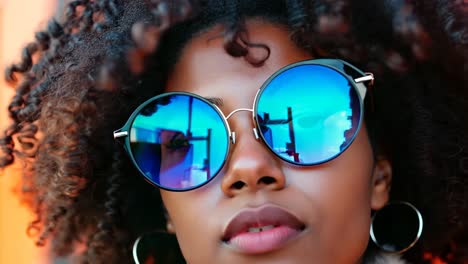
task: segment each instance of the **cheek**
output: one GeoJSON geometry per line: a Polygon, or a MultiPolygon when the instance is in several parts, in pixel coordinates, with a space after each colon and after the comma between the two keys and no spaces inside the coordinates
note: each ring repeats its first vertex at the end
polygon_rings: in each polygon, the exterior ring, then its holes
{"type": "Polygon", "coordinates": [[[304,194],[306,202],[310,207],[307,218],[313,221],[311,225],[318,233],[320,243],[319,247],[325,252],[336,252],[338,247],[344,255],[330,254],[342,260],[334,259],[333,263],[348,263],[343,259],[357,259],[364,251],[368,244],[371,210],[371,179],[373,167],[373,159],[371,147],[368,142],[365,130],[356,139],[350,148],[337,158],[325,164],[310,168],[297,171],[290,170],[286,171],[290,185],[297,189],[304,194]]]}
{"type": "Polygon", "coordinates": [[[188,260],[193,263],[208,263],[205,256],[214,256],[216,247],[220,237],[218,224],[216,221],[216,199],[213,198],[219,195],[218,188],[208,188],[206,186],[199,189],[188,192],[173,192],[161,191],[161,197],[170,217],[175,230],[178,242],[184,256],[188,260]]]}

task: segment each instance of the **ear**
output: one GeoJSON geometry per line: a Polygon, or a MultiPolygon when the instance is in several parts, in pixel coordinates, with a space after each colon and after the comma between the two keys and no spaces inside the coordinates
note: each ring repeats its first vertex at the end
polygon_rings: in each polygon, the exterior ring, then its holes
{"type": "Polygon", "coordinates": [[[173,222],[171,218],[165,209],[164,217],[165,215],[166,223],[166,231],[171,234],[175,234],[175,228],[173,222]]]}
{"type": "Polygon", "coordinates": [[[382,208],[389,200],[389,196],[391,187],[392,177],[392,168],[390,163],[387,158],[382,157],[378,157],[375,164],[372,178],[371,195],[371,208],[374,210],[378,210],[382,208]]]}
{"type": "Polygon", "coordinates": [[[172,222],[172,220],[168,219],[166,223],[166,229],[168,233],[175,234],[175,228],[172,222]]]}

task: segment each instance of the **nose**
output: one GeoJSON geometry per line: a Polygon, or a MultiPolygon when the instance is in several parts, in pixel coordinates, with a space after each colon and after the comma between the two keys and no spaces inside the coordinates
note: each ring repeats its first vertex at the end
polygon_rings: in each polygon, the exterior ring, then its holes
{"type": "Polygon", "coordinates": [[[261,190],[279,190],[285,188],[285,177],[281,168],[281,161],[277,158],[270,151],[264,144],[261,139],[256,139],[252,131],[253,125],[252,117],[245,113],[241,116],[238,116],[234,119],[231,118],[230,123],[237,135],[236,142],[232,147],[232,151],[226,163],[226,172],[222,180],[221,185],[222,190],[227,196],[232,197],[244,192],[255,192],[261,190]]]}

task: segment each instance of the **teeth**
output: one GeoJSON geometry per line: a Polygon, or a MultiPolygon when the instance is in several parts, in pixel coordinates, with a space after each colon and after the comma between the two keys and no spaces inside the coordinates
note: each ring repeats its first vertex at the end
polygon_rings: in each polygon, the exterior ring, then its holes
{"type": "Polygon", "coordinates": [[[248,232],[261,232],[262,228],[250,228],[249,227],[248,232]]]}
{"type": "Polygon", "coordinates": [[[274,227],[273,225],[267,225],[269,226],[257,227],[253,227],[248,229],[248,232],[253,232],[253,233],[265,231],[275,228],[274,227]]]}

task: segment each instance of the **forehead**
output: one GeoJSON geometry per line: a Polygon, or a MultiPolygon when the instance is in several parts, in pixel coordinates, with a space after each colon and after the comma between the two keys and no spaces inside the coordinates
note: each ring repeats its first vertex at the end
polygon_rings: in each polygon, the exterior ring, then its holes
{"type": "MultiPolygon", "coordinates": [[[[234,80],[240,86],[247,82],[251,85],[261,85],[269,76],[281,68],[289,64],[299,61],[312,58],[308,53],[295,45],[290,39],[290,32],[282,26],[258,20],[250,20],[246,22],[247,38],[248,42],[268,46],[270,50],[270,55],[263,65],[259,67],[255,67],[243,58],[238,58],[230,56],[224,49],[224,40],[222,36],[223,30],[222,26],[216,26],[189,41],[183,50],[180,57],[168,79],[166,91],[186,91],[204,95],[201,87],[213,87],[214,84],[225,85],[226,80],[234,80]]],[[[264,48],[250,48],[249,52],[262,57],[266,52],[264,48]]]]}

